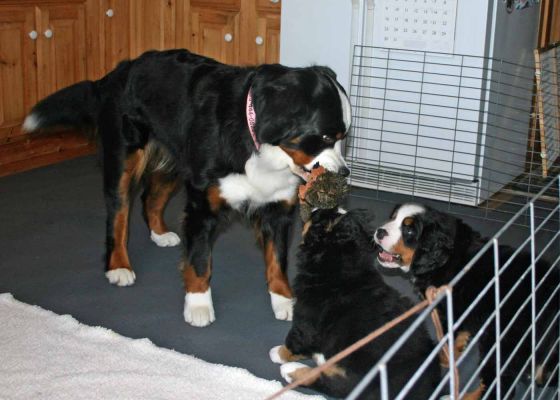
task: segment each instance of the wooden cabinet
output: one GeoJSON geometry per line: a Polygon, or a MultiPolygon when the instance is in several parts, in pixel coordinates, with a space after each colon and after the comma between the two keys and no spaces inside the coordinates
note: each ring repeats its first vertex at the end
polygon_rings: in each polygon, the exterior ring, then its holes
{"type": "Polygon", "coordinates": [[[19,127],[25,114],[37,100],[37,70],[35,58],[36,42],[29,35],[33,33],[36,34],[35,11],[32,7],[17,8],[9,7],[0,7],[0,145],[20,133],[19,127]]]}
{"type": "Polygon", "coordinates": [[[38,36],[36,41],[37,47],[37,92],[40,99],[60,89],[82,80],[86,79],[86,42],[85,7],[83,1],[76,4],[54,5],[46,5],[36,8],[36,25],[38,36]]]}
{"type": "Polygon", "coordinates": [[[278,63],[280,51],[280,2],[268,0],[257,0],[257,22],[255,43],[256,47],[256,63],[278,63]]]}
{"type": "Polygon", "coordinates": [[[122,60],[136,57],[145,51],[154,49],[183,48],[214,58],[225,63],[247,65],[278,62],[280,33],[280,0],[0,0],[0,176],[25,168],[27,158],[35,158],[27,164],[34,167],[44,164],[36,159],[47,155],[49,160],[59,160],[93,151],[93,147],[86,138],[77,133],[54,134],[51,141],[48,137],[26,136],[21,131],[21,123],[28,112],[37,101],[59,89],[85,79],[98,79],[110,71],[122,60]]]}
{"type": "Polygon", "coordinates": [[[239,62],[239,47],[240,43],[239,30],[239,11],[228,9],[213,9],[195,6],[191,6],[190,18],[191,36],[191,42],[189,48],[193,52],[205,55],[225,63],[236,64],[239,62]]]}
{"type": "Polygon", "coordinates": [[[278,62],[279,57],[280,23],[280,0],[190,0],[190,18],[187,27],[190,38],[190,50],[216,59],[226,63],[247,65],[278,62]]]}
{"type": "Polygon", "coordinates": [[[10,140],[21,133],[19,127],[23,117],[37,100],[61,88],[86,78],[85,52],[85,13],[84,0],[66,5],[20,6],[0,4],[0,76],[1,86],[0,95],[2,100],[0,104],[0,144],[10,140]]]}

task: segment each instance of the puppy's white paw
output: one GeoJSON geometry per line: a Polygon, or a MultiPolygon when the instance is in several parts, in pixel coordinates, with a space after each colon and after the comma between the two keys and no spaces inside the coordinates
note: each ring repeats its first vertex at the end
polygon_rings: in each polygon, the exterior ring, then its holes
{"type": "Polygon", "coordinates": [[[188,293],[185,295],[184,316],[185,321],[191,325],[197,327],[204,327],[209,325],[216,320],[211,296],[211,289],[209,289],[203,293],[188,293]]]}
{"type": "Polygon", "coordinates": [[[160,247],[170,247],[177,246],[181,241],[179,237],[176,233],[172,232],[167,232],[160,235],[151,230],[150,237],[153,242],[160,247]]]}
{"type": "Polygon", "coordinates": [[[281,345],[273,347],[269,352],[269,355],[272,362],[278,364],[283,364],[287,361],[283,359],[281,355],[281,351],[280,351],[284,346],[282,345],[281,345]]]}
{"type": "Polygon", "coordinates": [[[129,286],[134,284],[135,280],[135,274],[132,270],[125,268],[119,268],[117,269],[110,270],[105,273],[106,278],[108,279],[110,283],[119,286],[129,286]]]}
{"type": "Polygon", "coordinates": [[[280,369],[281,375],[288,383],[292,383],[294,379],[291,375],[293,372],[299,369],[310,369],[309,367],[304,364],[296,362],[291,362],[281,365],[280,369]]]}
{"type": "Polygon", "coordinates": [[[291,321],[293,317],[293,306],[295,302],[293,298],[288,298],[281,295],[276,294],[272,292],[269,292],[271,297],[271,303],[274,314],[276,319],[283,320],[291,321]]]}

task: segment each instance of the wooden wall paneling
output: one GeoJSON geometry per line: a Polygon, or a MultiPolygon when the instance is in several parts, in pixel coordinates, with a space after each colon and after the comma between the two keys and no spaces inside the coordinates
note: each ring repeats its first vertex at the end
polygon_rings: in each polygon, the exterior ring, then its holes
{"type": "Polygon", "coordinates": [[[86,22],[86,78],[90,80],[96,80],[103,76],[104,70],[104,58],[103,54],[104,42],[104,35],[101,34],[104,32],[104,21],[102,13],[102,9],[105,9],[104,4],[109,0],[87,0],[85,4],[86,22]]]}
{"type": "Polygon", "coordinates": [[[119,62],[131,58],[133,38],[134,35],[132,18],[133,6],[134,0],[104,0],[100,10],[100,18],[102,21],[100,34],[103,45],[102,46],[103,52],[102,56],[104,61],[103,72],[102,76],[114,69],[119,62]]]}
{"type": "Polygon", "coordinates": [[[191,32],[192,30],[190,24],[191,24],[190,13],[190,0],[176,0],[176,9],[175,14],[176,18],[175,25],[175,47],[189,49],[191,46],[191,32]]]}
{"type": "Polygon", "coordinates": [[[175,0],[134,0],[134,6],[132,24],[133,24],[134,40],[132,44],[131,56],[136,57],[148,50],[161,50],[175,47],[175,0]]]}
{"type": "Polygon", "coordinates": [[[538,38],[538,48],[545,48],[552,44],[560,41],[560,2],[557,0],[541,0],[540,7],[540,20],[538,38]]]}
{"type": "Polygon", "coordinates": [[[35,28],[35,16],[33,7],[0,7],[0,144],[8,142],[21,134],[20,126],[22,118],[37,100],[37,77],[35,63],[35,42],[29,35],[35,28]]]}

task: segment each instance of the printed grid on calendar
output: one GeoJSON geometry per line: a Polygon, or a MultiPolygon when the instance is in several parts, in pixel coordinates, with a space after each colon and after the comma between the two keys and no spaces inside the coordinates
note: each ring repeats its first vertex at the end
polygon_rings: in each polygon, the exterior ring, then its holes
{"type": "Polygon", "coordinates": [[[375,0],[374,17],[374,36],[373,40],[375,46],[412,50],[443,52],[452,53],[454,49],[454,42],[456,19],[457,0],[375,0]]]}

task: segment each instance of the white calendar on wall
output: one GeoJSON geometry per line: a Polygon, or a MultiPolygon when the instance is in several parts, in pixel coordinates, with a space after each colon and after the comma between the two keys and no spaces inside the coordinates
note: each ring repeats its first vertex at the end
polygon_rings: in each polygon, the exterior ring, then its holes
{"type": "Polygon", "coordinates": [[[458,0],[375,0],[373,31],[373,46],[413,50],[453,53],[454,49],[457,4],[458,0]]]}

